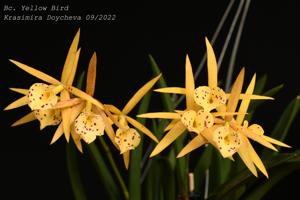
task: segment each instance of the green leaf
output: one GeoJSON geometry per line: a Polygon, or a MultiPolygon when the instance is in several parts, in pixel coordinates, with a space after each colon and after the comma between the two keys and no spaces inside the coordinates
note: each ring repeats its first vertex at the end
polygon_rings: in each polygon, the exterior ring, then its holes
{"type": "Polygon", "coordinates": [[[276,184],[288,175],[295,171],[300,169],[300,162],[298,161],[299,162],[290,163],[290,162],[278,167],[275,168],[277,169],[272,170],[270,174],[270,179],[266,180],[265,180],[254,188],[253,190],[249,191],[246,196],[242,198],[245,200],[253,200],[251,199],[259,200],[263,198],[276,184]]]}
{"type": "Polygon", "coordinates": [[[159,161],[159,163],[163,178],[162,179],[162,184],[164,199],[167,200],[172,200],[176,199],[176,191],[175,182],[174,171],[169,160],[165,158],[160,158],[159,161]]]}
{"type": "Polygon", "coordinates": [[[121,195],[121,193],[115,181],[115,179],[111,174],[111,173],[106,164],[106,162],[103,157],[101,153],[95,143],[92,143],[87,145],[87,149],[93,163],[100,179],[99,179],[102,184],[103,188],[104,186],[104,190],[108,195],[110,200],[117,200],[121,199],[120,193],[121,195]]]}
{"type": "Polygon", "coordinates": [[[200,157],[195,166],[194,173],[194,179],[199,181],[195,181],[195,191],[196,193],[200,193],[201,191],[200,185],[201,181],[199,180],[204,180],[205,176],[205,171],[210,168],[211,163],[212,159],[213,146],[212,145],[208,145],[203,152],[200,157]]]}
{"type": "Polygon", "coordinates": [[[80,175],[80,171],[79,171],[77,158],[76,151],[73,141],[72,140],[68,143],[66,143],[66,157],[68,172],[71,185],[75,200],[83,200],[87,199],[80,175]]]}
{"type": "Polygon", "coordinates": [[[158,155],[157,157],[152,158],[151,161],[152,163],[147,176],[146,181],[146,195],[145,193],[146,198],[144,199],[149,200],[156,200],[160,199],[162,191],[162,187],[161,176],[163,175],[161,172],[158,155]]]}
{"type": "MultiPolygon", "coordinates": [[[[257,180],[257,178],[253,176],[249,170],[247,169],[246,169],[238,173],[232,178],[225,183],[220,186],[209,198],[210,199],[223,199],[229,195],[230,195],[235,191],[244,186],[251,181],[256,180],[257,180]]],[[[264,162],[265,166],[268,171],[277,166],[282,165],[285,163],[292,162],[293,160],[297,160],[300,156],[300,150],[298,150],[293,153],[291,153],[279,154],[275,156],[270,158],[264,162]]]]}
{"type": "MultiPolygon", "coordinates": [[[[135,150],[131,152],[130,164],[129,169],[129,189],[130,199],[133,200],[137,200],[141,199],[141,186],[140,182],[141,174],[141,166],[140,166],[142,158],[143,142],[143,134],[139,134],[141,135],[141,141],[139,145],[135,150]]],[[[149,107],[149,105],[151,97],[151,92],[148,92],[143,98],[140,104],[138,111],[138,113],[146,113],[149,107]]],[[[136,120],[143,124],[147,121],[143,118],[139,118],[136,120]]]]}
{"type": "MultiPolygon", "coordinates": [[[[183,147],[183,143],[185,140],[185,136],[188,134],[183,134],[183,136],[179,137],[174,143],[172,146],[171,152],[168,157],[171,163],[176,162],[175,170],[176,170],[177,181],[176,181],[178,185],[179,191],[182,195],[186,195],[188,192],[188,179],[187,181],[188,173],[188,166],[185,158],[176,159],[175,155],[177,155],[183,147]]],[[[175,107],[173,102],[169,94],[161,94],[163,104],[166,111],[173,112],[175,107]]],[[[155,76],[161,73],[161,71],[154,59],[151,55],[149,55],[150,63],[153,72],[155,76]]],[[[159,87],[167,87],[167,84],[163,76],[162,76],[158,82],[159,87]]]]}
{"type": "MultiPolygon", "coordinates": [[[[272,132],[270,136],[271,137],[278,140],[283,141],[284,141],[292,123],[297,115],[299,111],[300,100],[299,96],[298,96],[290,102],[290,103],[286,108],[280,118],[272,132]]],[[[265,158],[275,153],[266,150],[265,148],[262,152],[262,158],[263,156],[265,158]]],[[[280,148],[281,147],[277,147],[278,151],[280,148]]]]}
{"type": "MultiPolygon", "coordinates": [[[[163,104],[165,109],[168,111],[173,112],[174,110],[174,106],[170,95],[165,93],[162,93],[161,95],[163,104]]],[[[156,62],[152,56],[153,55],[149,55],[150,63],[153,73],[156,76],[160,74],[161,72],[161,71],[156,62]]],[[[165,87],[167,87],[167,85],[163,75],[162,75],[160,79],[158,81],[158,85],[160,88],[165,87]]]]}
{"type": "Polygon", "coordinates": [[[255,87],[253,93],[254,94],[262,94],[266,84],[267,79],[267,75],[265,73],[263,76],[256,81],[255,87]]]}

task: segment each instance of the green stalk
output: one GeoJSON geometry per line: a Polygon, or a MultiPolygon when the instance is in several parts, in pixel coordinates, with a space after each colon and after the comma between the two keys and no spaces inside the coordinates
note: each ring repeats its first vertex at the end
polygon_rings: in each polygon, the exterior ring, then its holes
{"type": "Polygon", "coordinates": [[[109,162],[116,177],[117,177],[117,181],[118,181],[122,190],[124,196],[126,200],[130,199],[129,198],[129,193],[125,183],[120,173],[114,160],[111,152],[108,146],[105,141],[102,137],[99,137],[99,140],[104,150],[109,162]]]}
{"type": "Polygon", "coordinates": [[[86,196],[82,182],[79,171],[77,157],[75,148],[73,143],[71,139],[70,143],[67,143],[66,146],[66,156],[67,166],[69,177],[74,197],[77,200],[85,200],[87,199],[86,196]]]}

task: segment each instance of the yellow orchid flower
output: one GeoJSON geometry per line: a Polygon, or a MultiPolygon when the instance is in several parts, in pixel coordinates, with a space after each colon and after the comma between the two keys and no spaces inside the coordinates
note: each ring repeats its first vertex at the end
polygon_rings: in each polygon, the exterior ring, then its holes
{"type": "MultiPolygon", "coordinates": [[[[138,117],[151,118],[157,118],[172,119],[172,120],[165,130],[169,131],[151,153],[150,157],[157,155],[168,146],[186,130],[197,133],[196,137],[179,153],[178,158],[208,142],[206,135],[216,128],[213,124],[219,123],[223,120],[217,117],[231,117],[234,115],[239,115],[240,113],[226,111],[224,108],[227,98],[231,96],[230,94],[226,94],[222,89],[217,86],[217,64],[214,52],[212,47],[206,37],[207,58],[208,80],[208,86],[201,86],[195,89],[195,85],[193,76],[192,67],[188,55],[186,58],[186,73],[185,88],[176,87],[172,87],[156,89],[157,92],[181,94],[186,95],[186,108],[184,111],[172,113],[169,112],[165,113],[160,112],[156,113],[148,113],[140,115],[138,117]],[[217,112],[212,112],[215,108],[217,112]]],[[[243,94],[238,97],[244,99],[270,99],[272,98],[255,95],[249,95],[243,94]]]]}
{"type": "MultiPolygon", "coordinates": [[[[248,121],[244,120],[244,118],[251,100],[246,98],[241,102],[238,112],[239,113],[235,118],[231,115],[224,116],[223,119],[219,119],[215,125],[203,133],[203,135],[207,141],[216,147],[224,158],[234,159],[231,157],[237,152],[250,171],[257,177],[257,172],[255,166],[268,178],[268,174],[261,160],[250,143],[249,138],[277,152],[277,149],[271,144],[274,144],[285,147],[291,147],[279,141],[264,135],[264,130],[260,125],[256,124],[248,125],[248,121]]],[[[244,76],[244,67],[239,74],[235,82],[232,87],[231,93],[226,106],[226,112],[231,113],[235,111],[237,107],[243,84],[244,76]]],[[[196,136],[189,144],[185,146],[178,156],[181,157],[193,150],[199,147],[205,143],[196,136]]],[[[254,75],[244,95],[251,96],[255,85],[256,75],[254,75]]]]}
{"type": "Polygon", "coordinates": [[[12,126],[16,126],[38,119],[41,123],[41,129],[48,125],[57,125],[62,119],[62,123],[57,128],[51,143],[55,142],[64,132],[67,141],[69,141],[70,133],[70,124],[76,119],[70,120],[74,118],[71,113],[76,114],[81,100],[77,98],[70,100],[71,94],[89,102],[103,109],[103,104],[89,95],[72,86],[73,81],[75,76],[80,53],[80,49],[76,50],[79,42],[80,30],[78,30],[69,49],[60,81],[44,73],[29,66],[13,60],[9,60],[18,67],[30,74],[47,83],[36,83],[31,86],[29,90],[18,88],[10,88],[14,91],[23,94],[24,96],[7,106],[5,110],[13,109],[21,106],[28,105],[33,111],[15,122],[12,126]],[[71,112],[74,106],[75,111],[71,112]],[[59,114],[62,118],[58,117],[59,114]],[[60,96],[56,96],[59,94],[60,92],[60,96]]]}
{"type": "Polygon", "coordinates": [[[119,109],[113,105],[105,104],[105,111],[110,119],[112,120],[111,124],[115,124],[118,128],[115,135],[114,140],[115,143],[123,156],[125,166],[128,170],[130,155],[130,150],[134,149],[139,145],[140,141],[140,136],[137,130],[142,132],[156,142],[158,141],[155,135],[147,128],[139,122],[132,118],[128,116],[130,112],[135,106],[143,97],[153,86],[159,79],[161,75],[157,76],[148,82],[137,91],[127,103],[122,110],[119,109]],[[135,128],[130,128],[129,125],[130,124],[135,128]]]}

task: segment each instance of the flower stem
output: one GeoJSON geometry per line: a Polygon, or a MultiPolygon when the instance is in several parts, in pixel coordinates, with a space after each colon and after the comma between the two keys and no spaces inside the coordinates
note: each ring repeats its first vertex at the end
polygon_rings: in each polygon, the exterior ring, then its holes
{"type": "Polygon", "coordinates": [[[99,137],[100,142],[107,156],[109,162],[112,167],[113,171],[115,174],[119,183],[125,198],[127,200],[129,199],[129,194],[128,190],[120,173],[114,160],[111,152],[108,146],[102,137],[99,137]]]}

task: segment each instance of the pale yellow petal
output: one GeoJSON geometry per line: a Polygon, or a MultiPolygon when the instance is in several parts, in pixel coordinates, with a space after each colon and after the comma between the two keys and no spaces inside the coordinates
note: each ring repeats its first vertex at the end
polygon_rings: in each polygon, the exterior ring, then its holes
{"type": "Polygon", "coordinates": [[[186,128],[182,123],[181,121],[178,121],[174,126],[162,139],[157,145],[153,151],[152,152],[150,156],[151,157],[152,157],[158,154],[162,151],[167,147],[183,133],[186,129],[186,128]]]}
{"type": "MultiPolygon", "coordinates": [[[[241,94],[244,78],[245,70],[243,67],[239,74],[234,83],[231,90],[231,94],[228,100],[227,107],[227,112],[233,112],[235,111],[238,104],[239,98],[240,92],[241,94]]],[[[226,116],[225,119],[227,121],[231,121],[232,117],[233,116],[226,116]]]]}
{"type": "Polygon", "coordinates": [[[185,88],[177,87],[164,87],[166,88],[161,88],[153,90],[156,92],[165,93],[181,94],[186,94],[186,90],[185,88]]]}
{"type": "Polygon", "coordinates": [[[115,140],[115,141],[119,147],[120,151],[120,154],[122,154],[131,150],[134,150],[139,144],[141,140],[141,138],[139,134],[136,130],[132,128],[128,128],[127,130],[123,131],[122,129],[118,129],[116,133],[115,140]]]}
{"type": "Polygon", "coordinates": [[[119,114],[118,115],[122,114],[122,113],[118,108],[113,105],[109,104],[106,104],[104,105],[105,107],[106,108],[111,112],[115,114],[119,114]]]}
{"type": "Polygon", "coordinates": [[[92,97],[79,89],[76,89],[78,88],[72,86],[68,86],[67,88],[69,92],[85,100],[90,102],[94,105],[100,107],[98,108],[104,109],[104,107],[102,103],[101,103],[97,100],[92,97]]]}
{"type": "Polygon", "coordinates": [[[225,158],[229,157],[236,153],[241,145],[241,138],[239,133],[228,126],[224,126],[217,128],[213,133],[213,140],[215,143],[222,156],[225,158]]]}
{"type": "Polygon", "coordinates": [[[186,56],[186,72],[185,70],[186,75],[185,79],[186,97],[186,106],[188,110],[193,109],[194,107],[194,95],[195,85],[194,80],[192,67],[189,58],[187,54],[186,56]]]}
{"type": "Polygon", "coordinates": [[[282,142],[272,138],[265,135],[262,136],[262,137],[269,142],[274,144],[280,146],[288,148],[290,148],[292,147],[282,142]]]}
{"type": "Polygon", "coordinates": [[[205,138],[201,135],[200,134],[198,135],[191,140],[180,152],[177,156],[177,158],[183,157],[184,156],[194,150],[200,147],[204,144],[206,143],[206,142],[205,138]]]}
{"type": "Polygon", "coordinates": [[[62,83],[67,83],[67,80],[72,70],[72,68],[74,61],[78,46],[80,35],[80,29],[79,29],[76,34],[71,44],[65,61],[62,73],[61,79],[62,83]]]}
{"type": "Polygon", "coordinates": [[[157,143],[158,143],[158,140],[154,134],[147,128],[142,124],[134,119],[128,116],[126,116],[126,119],[128,122],[129,123],[136,128],[142,132],[153,140],[157,143]]]}
{"type": "Polygon", "coordinates": [[[125,106],[122,111],[125,115],[129,113],[135,106],[144,96],[153,86],[160,78],[161,76],[161,74],[160,74],[148,82],[137,91],[127,103],[125,106]]]}
{"type": "Polygon", "coordinates": [[[12,127],[20,125],[36,120],[36,118],[33,112],[30,112],[30,113],[21,118],[15,122],[11,125],[12,127]]]}
{"type": "Polygon", "coordinates": [[[53,110],[55,109],[49,109],[47,110],[34,110],[33,112],[35,116],[35,118],[39,120],[40,124],[40,130],[44,129],[47,126],[51,126],[58,125],[61,121],[61,111],[59,109],[53,110]]]}
{"type": "Polygon", "coordinates": [[[242,135],[241,138],[242,143],[240,144],[242,144],[238,150],[238,153],[241,158],[242,159],[244,163],[251,172],[253,175],[257,177],[257,171],[250,155],[248,149],[249,149],[249,145],[246,140],[248,139],[246,137],[242,135]]]}
{"type": "Polygon", "coordinates": [[[217,87],[218,80],[217,76],[218,70],[216,58],[212,47],[210,43],[206,37],[205,39],[207,51],[207,60],[208,78],[208,86],[211,87],[217,87]]]}
{"type": "Polygon", "coordinates": [[[60,124],[56,130],[56,132],[54,134],[52,139],[50,143],[51,144],[55,143],[63,134],[64,132],[63,128],[63,124],[61,122],[60,124]]]}
{"type": "Polygon", "coordinates": [[[11,90],[18,93],[25,95],[27,95],[29,90],[28,89],[16,88],[8,88],[11,90]]]}
{"type": "Polygon", "coordinates": [[[104,134],[105,124],[101,115],[96,114],[92,112],[82,112],[76,119],[74,123],[74,129],[76,133],[80,135],[83,140],[88,144],[89,144],[95,140],[97,136],[101,136],[104,134]]]}
{"type": "Polygon", "coordinates": [[[127,169],[128,171],[130,159],[130,151],[126,151],[128,152],[123,153],[123,159],[126,170],[127,169]]]}
{"type": "Polygon", "coordinates": [[[80,48],[79,48],[75,55],[74,61],[72,65],[71,71],[68,77],[66,84],[68,85],[72,85],[76,74],[77,68],[78,63],[81,50],[80,48]]]}
{"type": "Polygon", "coordinates": [[[86,83],[86,91],[88,95],[94,96],[95,87],[96,81],[97,62],[97,57],[96,52],[94,52],[90,60],[88,68],[86,83]]]}
{"type": "Polygon", "coordinates": [[[9,61],[13,63],[17,66],[25,71],[30,74],[44,81],[53,85],[61,84],[60,83],[60,82],[54,78],[40,71],[28,66],[17,61],[13,60],[10,59],[9,61]]]}
{"type": "Polygon", "coordinates": [[[152,112],[154,113],[149,113],[141,114],[137,115],[137,117],[142,118],[153,118],[168,119],[180,119],[180,114],[176,113],[168,112],[152,112]]]}
{"type": "MultiPolygon", "coordinates": [[[[243,113],[247,112],[250,102],[250,99],[243,99],[240,105],[238,113],[243,113]]],[[[246,90],[245,94],[248,95],[252,95],[254,90],[256,78],[256,74],[255,73],[251,81],[246,90]]],[[[245,115],[238,115],[236,118],[237,123],[240,125],[241,125],[244,119],[245,115]]]]}
{"type": "Polygon", "coordinates": [[[28,104],[29,100],[28,102],[28,97],[26,96],[24,96],[22,97],[8,105],[4,110],[9,110],[17,108],[28,104]]]}

